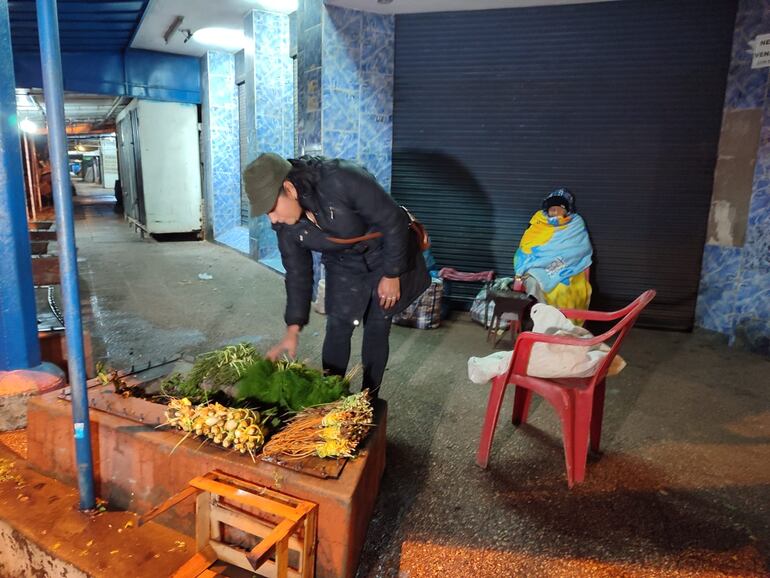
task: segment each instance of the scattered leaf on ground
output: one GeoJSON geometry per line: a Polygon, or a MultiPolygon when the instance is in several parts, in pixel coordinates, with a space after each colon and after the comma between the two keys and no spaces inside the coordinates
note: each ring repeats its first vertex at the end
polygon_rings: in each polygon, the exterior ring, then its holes
{"type": "Polygon", "coordinates": [[[176,540],[174,544],[176,545],[167,551],[169,552],[173,552],[178,550],[180,551],[186,549],[186,543],[183,541],[176,540]]]}
{"type": "Polygon", "coordinates": [[[9,481],[14,481],[18,484],[23,483],[23,479],[15,470],[15,462],[4,458],[0,460],[0,482],[9,481]]]}

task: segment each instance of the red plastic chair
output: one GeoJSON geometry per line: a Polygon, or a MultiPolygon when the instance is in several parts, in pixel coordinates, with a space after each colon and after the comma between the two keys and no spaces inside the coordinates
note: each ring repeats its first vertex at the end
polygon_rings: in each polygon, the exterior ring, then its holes
{"type": "Polygon", "coordinates": [[[533,391],[542,396],[555,408],[561,420],[568,481],[569,487],[584,480],[589,436],[592,450],[598,452],[602,425],[605,391],[605,379],[610,366],[625,336],[635,322],[641,312],[656,295],[655,290],[647,290],[625,308],[615,312],[601,312],[585,310],[561,310],[568,318],[601,321],[619,320],[609,331],[590,339],[550,335],[528,332],[519,334],[508,371],[493,379],[484,423],[476,459],[477,464],[482,468],[487,468],[494,433],[507,384],[515,385],[513,424],[518,425],[526,422],[533,391]],[[594,375],[588,378],[546,379],[530,376],[527,372],[532,346],[537,343],[547,343],[564,345],[593,346],[612,338],[616,337],[609,352],[594,375]]]}

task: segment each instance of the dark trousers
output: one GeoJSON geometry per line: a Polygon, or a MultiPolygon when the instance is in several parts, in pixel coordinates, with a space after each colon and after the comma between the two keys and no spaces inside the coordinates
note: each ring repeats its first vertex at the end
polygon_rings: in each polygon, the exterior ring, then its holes
{"type": "MultiPolygon", "coordinates": [[[[392,319],[381,308],[374,290],[362,319],[364,330],[362,348],[363,382],[361,387],[369,389],[372,397],[377,397],[389,356],[389,336],[392,319]]],[[[327,373],[335,375],[345,375],[351,354],[351,342],[353,331],[361,321],[331,314],[327,317],[326,332],[323,348],[323,367],[327,373]]]]}

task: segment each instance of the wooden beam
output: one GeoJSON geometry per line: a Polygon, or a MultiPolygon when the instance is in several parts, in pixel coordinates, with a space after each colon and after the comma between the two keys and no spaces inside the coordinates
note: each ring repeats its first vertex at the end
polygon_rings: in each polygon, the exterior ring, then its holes
{"type": "Polygon", "coordinates": [[[201,493],[200,489],[188,486],[187,488],[172,496],[158,506],[157,506],[138,519],[138,526],[141,526],[186,499],[201,493]]]}
{"type": "MultiPolygon", "coordinates": [[[[241,550],[220,542],[214,541],[210,543],[217,555],[218,559],[249,571],[254,571],[246,558],[246,553],[241,550]]],[[[258,570],[258,574],[267,578],[277,578],[277,570],[275,562],[271,560],[267,560],[258,570]]],[[[288,578],[302,578],[299,572],[289,567],[287,574],[288,578]]]]}
{"type": "Polygon", "coordinates": [[[214,480],[203,477],[196,477],[189,482],[190,485],[200,490],[217,494],[225,498],[259,508],[259,509],[267,512],[295,522],[301,519],[304,514],[296,509],[263,497],[214,480]]]}
{"type": "MultiPolygon", "coordinates": [[[[288,538],[294,531],[299,522],[287,519],[281,522],[275,527],[271,533],[267,536],[248,553],[247,558],[255,570],[264,563],[272,548],[276,546],[276,557],[278,554],[278,544],[283,544],[281,549],[286,551],[288,557],[288,538]]],[[[279,577],[280,575],[280,565],[279,563],[279,577]]]]}
{"type": "Polygon", "coordinates": [[[212,471],[215,480],[225,480],[244,489],[247,489],[261,496],[268,496],[280,502],[288,505],[293,508],[303,504],[313,504],[276,491],[264,486],[238,478],[230,474],[217,470],[212,471]]]}
{"type": "Polygon", "coordinates": [[[196,498],[196,546],[199,551],[204,549],[208,544],[211,538],[211,524],[210,520],[211,508],[211,494],[207,492],[200,492],[196,498]]]}
{"type": "Polygon", "coordinates": [[[288,547],[288,540],[285,536],[283,539],[279,540],[275,547],[275,559],[277,570],[277,578],[288,578],[288,568],[289,570],[288,561],[289,556],[288,547]]]}
{"type": "Polygon", "coordinates": [[[197,578],[213,564],[217,561],[217,555],[213,547],[209,546],[203,550],[198,552],[173,574],[170,578],[197,578]]]}
{"type": "MultiPolygon", "coordinates": [[[[264,538],[273,530],[273,526],[266,524],[252,516],[235,510],[230,507],[226,503],[212,505],[211,518],[213,522],[219,522],[231,526],[249,533],[260,538],[264,538]]],[[[289,548],[300,553],[303,549],[304,543],[292,535],[289,542],[289,548]]]]}
{"type": "Polygon", "coordinates": [[[315,570],[316,537],[317,531],[317,519],[318,507],[314,506],[306,515],[304,521],[303,555],[300,557],[302,578],[313,578],[315,570]]]}

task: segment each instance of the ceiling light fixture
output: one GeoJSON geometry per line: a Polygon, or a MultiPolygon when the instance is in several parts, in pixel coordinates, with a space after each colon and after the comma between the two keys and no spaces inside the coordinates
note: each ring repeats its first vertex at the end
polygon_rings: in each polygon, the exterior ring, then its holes
{"type": "Polygon", "coordinates": [[[178,30],[184,20],[184,16],[178,15],[171,24],[165,32],[163,36],[166,45],[168,44],[170,39],[174,33],[178,30]]]}
{"type": "Polygon", "coordinates": [[[200,44],[215,48],[233,52],[238,51],[245,48],[246,42],[242,31],[237,29],[222,28],[216,27],[208,27],[197,30],[192,34],[192,38],[200,44]]]}
{"type": "Polygon", "coordinates": [[[30,133],[36,133],[38,128],[36,124],[32,121],[26,118],[19,122],[19,127],[23,132],[30,133]]]}
{"type": "Polygon", "coordinates": [[[390,4],[394,1],[392,0],[377,0],[378,3],[384,5],[390,4]]]}

